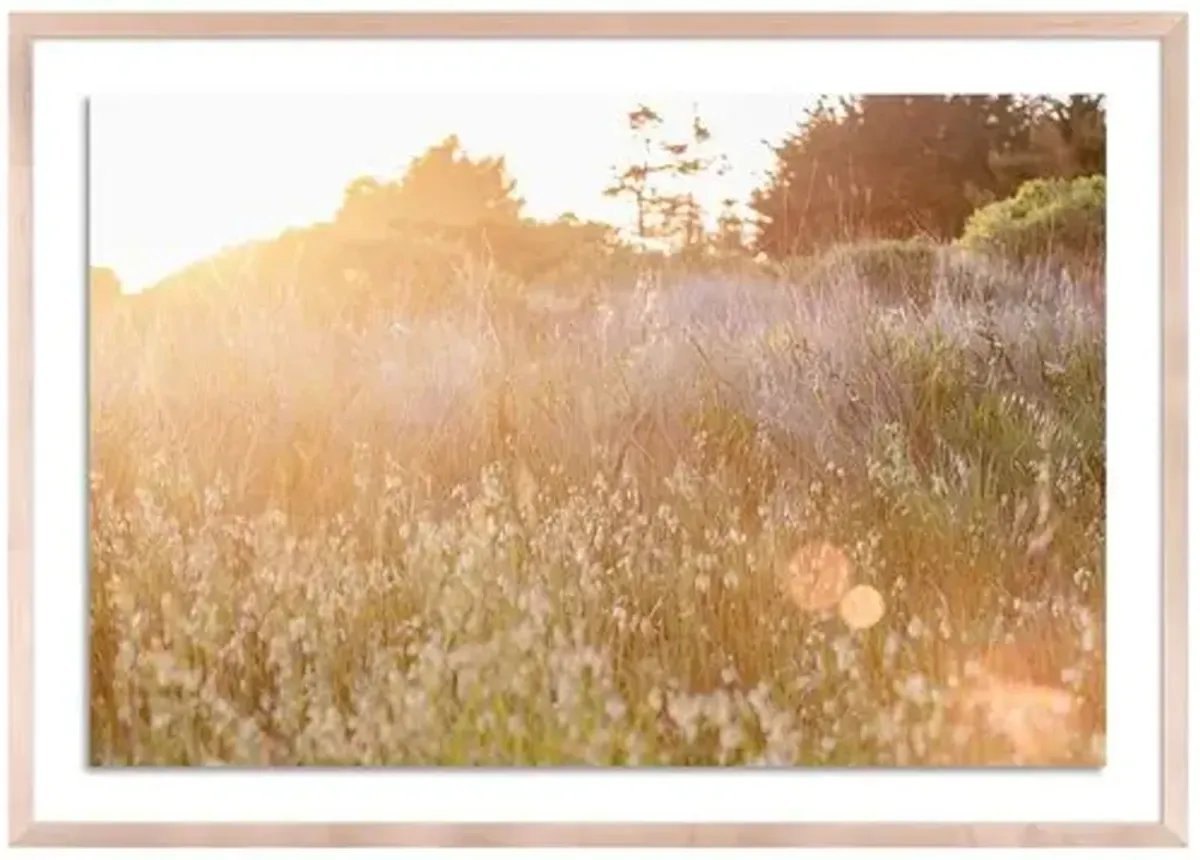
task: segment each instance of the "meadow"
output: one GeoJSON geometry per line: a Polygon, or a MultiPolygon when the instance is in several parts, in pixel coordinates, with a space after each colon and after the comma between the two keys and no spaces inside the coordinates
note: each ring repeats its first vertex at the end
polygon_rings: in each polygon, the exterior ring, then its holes
{"type": "Polygon", "coordinates": [[[1104,763],[1105,336],[1103,303],[1086,279],[1072,279],[1050,256],[1017,267],[952,246],[936,246],[921,267],[862,265],[874,257],[849,248],[800,265],[658,266],[576,304],[559,284],[500,298],[486,267],[461,266],[454,290],[475,299],[418,320],[380,313],[358,327],[315,318],[283,290],[270,303],[232,300],[146,314],[133,299],[92,321],[90,417],[90,754],[93,765],[754,765],[849,766],[1092,765],[1104,763]]]}

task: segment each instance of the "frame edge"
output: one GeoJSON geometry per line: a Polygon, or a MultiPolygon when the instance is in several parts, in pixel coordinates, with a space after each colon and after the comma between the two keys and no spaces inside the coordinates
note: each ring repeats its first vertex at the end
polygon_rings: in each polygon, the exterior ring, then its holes
{"type": "MultiPolygon", "coordinates": [[[[1186,470],[1164,471],[1164,575],[1163,820],[1156,824],[859,825],[856,839],[847,840],[821,825],[653,825],[457,824],[453,825],[117,823],[36,822],[33,817],[32,510],[32,115],[33,41],[38,38],[134,37],[167,38],[196,28],[187,21],[206,18],[215,26],[208,38],[261,35],[266,27],[279,34],[290,13],[231,14],[9,13],[10,200],[9,204],[10,418],[9,620],[10,624],[9,845],[26,846],[194,847],[357,845],[398,846],[728,845],[1028,846],[1113,845],[1174,847],[1187,845],[1187,761],[1186,470]]],[[[1164,379],[1164,449],[1187,466],[1186,182],[1167,181],[1167,165],[1187,179],[1187,15],[1176,13],[1104,15],[966,14],[933,16],[957,21],[965,32],[950,37],[969,38],[974,29],[1022,19],[1031,24],[1020,35],[1034,37],[1036,18],[1052,31],[1041,36],[1095,36],[1095,28],[1121,26],[1125,38],[1157,38],[1162,47],[1163,247],[1164,289],[1163,362],[1177,371],[1164,379]],[[1066,33],[1063,28],[1084,21],[1092,24],[1066,33]]],[[[332,13],[333,18],[351,19],[336,35],[352,37],[354,27],[370,28],[380,19],[410,18],[415,37],[443,27],[448,18],[476,18],[476,29],[497,28],[490,35],[501,38],[541,17],[539,29],[552,30],[568,16],[607,31],[654,18],[654,29],[676,28],[688,15],[641,13],[543,15],[429,13],[369,15],[332,13]]],[[[765,29],[778,19],[824,18],[832,26],[852,28],[856,15],[743,15],[765,29]]],[[[866,15],[921,24],[920,14],[866,15]]],[[[880,26],[879,38],[913,38],[915,28],[889,34],[880,26]]],[[[403,26],[381,36],[406,35],[403,26]]],[[[305,37],[304,26],[291,37],[305,37]]]]}
{"type": "Polygon", "coordinates": [[[1188,664],[1187,571],[1187,375],[1187,350],[1188,78],[1188,16],[1180,15],[1160,40],[1162,79],[1162,175],[1163,391],[1163,592],[1162,795],[1163,827],[1183,846],[1188,844],[1188,783],[1187,668],[1188,664]]]}
{"type": "Polygon", "coordinates": [[[8,553],[9,567],[9,844],[23,844],[36,830],[33,814],[33,689],[32,504],[32,391],[33,369],[32,318],[32,78],[33,36],[22,15],[9,15],[9,338],[9,436],[10,500],[8,553]]]}
{"type": "Polygon", "coordinates": [[[18,22],[34,38],[375,38],[422,37],[491,38],[507,37],[542,38],[940,38],[1163,38],[1184,15],[1168,12],[1123,13],[1119,12],[1066,13],[1056,12],[687,12],[466,12],[418,11],[410,12],[148,12],[34,12],[10,14],[10,26],[18,22]]]}
{"type": "Polygon", "coordinates": [[[168,848],[474,848],[503,847],[558,848],[571,847],[669,848],[673,847],[744,848],[968,847],[983,848],[1139,847],[1178,847],[1176,834],[1160,823],[1122,822],[1094,824],[959,823],[821,824],[752,823],[645,823],[471,822],[440,824],[426,823],[325,822],[294,823],[106,822],[40,822],[29,828],[20,844],[29,847],[168,848]]]}

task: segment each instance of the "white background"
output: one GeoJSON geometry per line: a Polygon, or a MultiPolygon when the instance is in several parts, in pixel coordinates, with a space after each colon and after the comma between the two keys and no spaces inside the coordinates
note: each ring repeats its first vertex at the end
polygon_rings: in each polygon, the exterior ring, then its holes
{"type": "MultiPolygon", "coordinates": [[[[1123,768],[1130,789],[1158,782],[1143,760],[1156,758],[1153,719],[1157,708],[1156,587],[1148,575],[1156,549],[1145,541],[1157,531],[1158,511],[1143,501],[1157,496],[1158,445],[1146,416],[1157,414],[1157,347],[1155,278],[1146,265],[1154,259],[1157,155],[1157,106],[1137,97],[1150,91],[1136,51],[1117,60],[1110,45],[1098,59],[1068,58],[1034,42],[1008,44],[991,56],[978,44],[947,43],[915,51],[898,42],[876,42],[855,60],[827,43],[806,44],[799,58],[780,53],[775,61],[792,65],[808,90],[1103,90],[1110,93],[1110,239],[1112,246],[1109,392],[1115,407],[1110,413],[1110,690],[1110,764],[1104,784],[1123,768]]],[[[54,788],[56,800],[38,791],[38,816],[86,817],[74,802],[88,803],[95,818],[160,816],[181,819],[185,797],[193,819],[230,817],[232,801],[251,818],[305,816],[302,781],[293,776],[185,776],[176,795],[167,776],[66,777],[83,755],[81,520],[60,512],[79,510],[78,492],[70,489],[82,467],[82,402],[71,402],[70,391],[82,391],[81,305],[77,288],[82,267],[82,166],[79,115],[50,95],[43,104],[40,83],[56,86],[48,71],[39,83],[37,232],[54,238],[37,255],[38,308],[52,301],[55,313],[38,318],[38,440],[38,700],[40,789],[54,788]]],[[[710,782],[685,774],[557,777],[588,782],[586,789],[550,784],[538,800],[532,779],[496,774],[519,788],[493,788],[480,777],[407,777],[425,780],[418,791],[395,775],[348,776],[345,790],[327,796],[331,777],[322,777],[318,817],[392,818],[398,797],[413,819],[449,817],[469,804],[491,819],[532,817],[520,798],[535,798],[543,818],[575,819],[656,814],[664,818],[789,818],[801,807],[815,819],[1031,819],[1051,814],[1088,818],[1111,814],[1153,816],[1157,800],[1139,812],[1134,797],[1102,789],[1092,797],[1098,779],[1060,773],[993,778],[895,773],[871,775],[727,775],[710,782]],[[371,789],[393,786],[371,801],[371,789]]],[[[119,50],[88,71],[78,92],[182,91],[181,62],[151,76],[131,70],[132,52],[119,50]]],[[[190,76],[193,92],[281,91],[262,80],[265,64],[256,58],[254,79],[239,74],[231,61],[205,65],[190,76]]],[[[526,74],[523,81],[569,90],[587,74],[582,46],[544,45],[579,76],[526,74]]],[[[687,86],[709,68],[715,85],[737,88],[734,65],[714,63],[711,47],[705,59],[688,67],[687,86]]],[[[760,66],[746,71],[742,89],[756,89],[779,75],[762,75],[762,63],[771,61],[769,46],[758,42],[748,53],[760,66]]],[[[461,93],[502,86],[496,73],[472,81],[465,69],[454,85],[461,93]]],[[[367,82],[346,71],[337,89],[361,92],[367,82]]],[[[718,9],[719,4],[653,4],[653,8],[718,9]]],[[[658,46],[653,53],[658,66],[666,50],[687,51],[685,45],[658,46]]],[[[509,61],[506,80],[518,84],[522,67],[509,61]]],[[[609,63],[603,69],[607,79],[630,64],[609,63]]],[[[754,8],[799,9],[801,4],[758,4],[754,8]]],[[[292,91],[305,92],[305,81],[289,74],[292,91]]],[[[296,53],[298,44],[279,42],[272,49],[296,53]]],[[[1059,3],[1057,10],[1105,5],[1059,3]]],[[[478,3],[457,8],[503,8],[498,4],[478,3]]],[[[77,44],[72,59],[95,49],[77,44]]],[[[568,8],[527,2],[519,8],[568,8]]],[[[588,8],[623,8],[616,4],[591,4],[588,8]]],[[[1003,9],[1037,8],[1012,2],[1003,9]]],[[[1063,50],[1088,51],[1079,43],[1063,50]]],[[[316,4],[290,3],[293,10],[316,4]]]]}
{"type": "Polygon", "coordinates": [[[1153,820],[1157,817],[1158,579],[1144,574],[1158,565],[1158,426],[1157,350],[1146,349],[1159,330],[1158,259],[1158,51],[1154,42],[994,41],[598,41],[214,41],[161,42],[132,40],[38,43],[34,52],[35,324],[35,642],[37,689],[35,810],[46,820],[276,820],[299,814],[339,820],[455,820],[477,802],[481,820],[777,820],[852,821],[871,816],[893,820],[1153,820]],[[1122,408],[1110,410],[1109,520],[1108,766],[1102,774],[1028,771],[1004,777],[891,771],[884,775],[660,772],[522,774],[508,771],[467,778],[453,773],[217,774],[80,771],[84,760],[85,642],[85,591],[80,580],[86,535],[81,498],[85,444],[83,311],[78,250],[83,247],[83,99],[90,94],[234,94],[381,91],[590,94],[644,91],[651,75],[655,91],[737,92],[820,81],[828,91],[941,91],[948,83],[963,92],[1105,92],[1109,100],[1109,210],[1120,215],[1110,230],[1109,397],[1122,408]]]}

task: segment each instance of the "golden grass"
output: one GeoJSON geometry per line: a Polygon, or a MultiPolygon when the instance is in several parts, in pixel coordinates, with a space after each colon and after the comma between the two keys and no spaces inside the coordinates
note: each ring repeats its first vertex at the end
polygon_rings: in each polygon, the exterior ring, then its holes
{"type": "Polygon", "coordinates": [[[685,366],[694,344],[659,333],[614,357],[587,341],[515,369],[481,342],[457,346],[441,333],[404,354],[386,332],[315,328],[285,306],[260,313],[235,305],[204,319],[166,315],[128,327],[119,315],[98,321],[92,335],[90,748],[94,764],[533,765],[950,765],[1103,761],[1104,673],[1103,335],[1081,309],[1028,302],[990,311],[1009,326],[1004,357],[982,353],[972,330],[983,310],[944,308],[929,319],[886,321],[872,309],[824,307],[796,327],[811,341],[796,355],[703,331],[704,364],[685,366]],[[796,422],[785,433],[740,402],[700,402],[713,388],[686,384],[727,353],[735,357],[721,384],[760,388],[796,422]],[[456,371],[468,360],[489,371],[476,381],[456,371]],[[452,388],[445,411],[426,395],[452,388]],[[501,401],[514,407],[502,417],[486,411],[501,401]]]}

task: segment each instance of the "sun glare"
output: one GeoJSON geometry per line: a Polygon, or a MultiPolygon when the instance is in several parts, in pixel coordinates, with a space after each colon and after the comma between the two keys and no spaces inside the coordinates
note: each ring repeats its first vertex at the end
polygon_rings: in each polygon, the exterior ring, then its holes
{"type": "Polygon", "coordinates": [[[1105,112],[1102,98],[972,95],[691,98],[671,98],[96,101],[91,110],[92,265],[89,286],[90,755],[98,765],[861,765],[881,767],[1100,763],[1105,739],[1105,112]]]}
{"type": "MultiPolygon", "coordinates": [[[[602,195],[613,179],[614,166],[639,153],[625,119],[637,103],[615,98],[339,98],[210,99],[98,98],[91,101],[89,124],[92,261],[117,271],[127,292],[142,290],[174,270],[238,242],[271,238],[284,229],[332,219],[350,182],[362,176],[399,178],[409,161],[453,133],[471,157],[503,156],[528,216],[550,221],[566,213],[627,227],[633,223],[628,205],[602,195]]],[[[701,203],[712,210],[726,197],[744,203],[752,189],[763,182],[772,162],[771,148],[795,128],[811,100],[803,96],[750,95],[737,97],[679,96],[652,99],[671,132],[685,132],[695,111],[712,130],[711,148],[729,158],[730,172],[706,184],[701,203]]]]}

